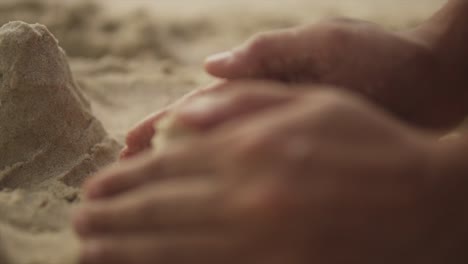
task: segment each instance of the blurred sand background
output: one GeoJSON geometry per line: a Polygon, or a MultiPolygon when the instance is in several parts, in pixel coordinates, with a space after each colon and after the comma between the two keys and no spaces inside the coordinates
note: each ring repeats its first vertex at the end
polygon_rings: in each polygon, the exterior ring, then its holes
{"type": "MultiPolygon", "coordinates": [[[[229,49],[242,42],[256,32],[288,27],[305,23],[311,23],[323,18],[343,15],[375,21],[393,29],[409,27],[426,18],[443,4],[444,0],[339,0],[331,1],[309,0],[233,0],[229,1],[205,0],[54,0],[0,0],[0,25],[15,20],[45,24],[57,38],[67,54],[76,81],[90,101],[93,111],[113,138],[122,144],[126,133],[131,126],[150,113],[165,106],[189,91],[214,81],[202,71],[203,58],[209,54],[229,49]]],[[[39,202],[33,197],[18,196],[18,202],[6,203],[4,193],[0,187],[0,264],[71,264],[76,262],[76,243],[68,225],[68,212],[74,201],[68,204],[49,196],[50,202],[45,211],[34,212],[28,211],[28,204],[39,202]],[[13,212],[23,212],[16,217],[12,217],[13,212]],[[34,223],[35,216],[43,220],[34,223]],[[28,226],[33,228],[23,229],[26,222],[28,226]],[[24,221],[25,214],[30,221],[24,221]]]]}
{"type": "Polygon", "coordinates": [[[256,1],[240,0],[222,1],[208,0],[102,0],[93,2],[85,0],[64,0],[42,1],[0,0],[0,24],[13,20],[23,20],[29,23],[39,22],[46,25],[58,39],[70,58],[71,66],[77,80],[92,102],[95,112],[109,130],[117,139],[122,140],[129,127],[150,112],[167,104],[187,91],[211,82],[201,69],[203,58],[209,54],[231,48],[245,40],[256,32],[314,22],[322,18],[343,15],[368,19],[381,23],[391,28],[402,28],[412,25],[425,18],[442,4],[443,0],[390,1],[382,0],[341,0],[331,1],[309,0],[260,0],[256,1]]]}

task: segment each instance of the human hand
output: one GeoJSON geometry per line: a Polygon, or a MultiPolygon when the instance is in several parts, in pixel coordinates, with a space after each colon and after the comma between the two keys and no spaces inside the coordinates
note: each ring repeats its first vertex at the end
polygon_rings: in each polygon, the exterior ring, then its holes
{"type": "Polygon", "coordinates": [[[375,24],[364,21],[349,19],[334,19],[319,23],[295,28],[258,34],[242,45],[230,51],[213,56],[206,61],[206,70],[214,76],[230,80],[239,79],[267,79],[278,80],[290,83],[318,83],[337,86],[362,95],[390,111],[398,117],[415,125],[433,129],[442,129],[451,128],[465,117],[467,110],[466,87],[468,80],[463,73],[442,58],[444,52],[439,50],[434,41],[427,37],[432,25],[402,32],[391,32],[375,24]]]}
{"type": "Polygon", "coordinates": [[[202,89],[196,90],[188,94],[169,106],[148,116],[132,128],[128,133],[126,137],[126,145],[120,155],[121,159],[128,159],[136,156],[152,148],[151,141],[156,134],[156,130],[155,127],[158,122],[163,119],[175,108],[186,103],[192,99],[209,93],[215,91],[221,91],[225,89],[225,83],[217,83],[202,89]]]}
{"type": "MultiPolygon", "coordinates": [[[[206,67],[207,71],[215,76],[229,80],[238,79],[268,79],[279,80],[291,83],[319,83],[336,85],[365,96],[403,119],[417,125],[436,129],[449,127],[457,123],[465,116],[466,106],[465,87],[467,83],[466,78],[459,79],[459,72],[449,65],[445,65],[439,55],[435,54],[433,45],[416,30],[400,33],[390,32],[374,24],[350,19],[336,19],[312,25],[267,33],[258,34],[241,46],[229,52],[214,56],[207,60],[206,67]]],[[[124,158],[133,156],[151,147],[150,142],[155,133],[154,124],[173,107],[154,115],[141,123],[129,132],[127,139],[127,147],[122,154],[124,158]]],[[[215,90],[222,89],[223,85],[215,85],[207,89],[194,92],[189,98],[215,90]]],[[[177,105],[187,102],[187,98],[183,98],[177,105]]],[[[424,31],[430,31],[430,26],[425,26],[424,31]]]]}
{"type": "MultiPolygon", "coordinates": [[[[164,109],[151,115],[143,120],[132,129],[131,129],[126,138],[126,146],[121,153],[121,157],[123,160],[131,158],[143,153],[152,148],[152,139],[157,136],[156,128],[158,123],[173,113],[175,110],[188,104],[191,106],[183,108],[187,111],[197,112],[210,109],[205,107],[207,104],[206,100],[196,100],[204,97],[210,98],[222,93],[231,89],[247,89],[250,87],[247,83],[233,82],[219,82],[205,88],[196,90],[180,99],[178,101],[164,109]],[[191,104],[192,100],[196,103],[191,104]]],[[[214,122],[214,118],[221,119],[226,119],[234,114],[228,112],[232,110],[245,114],[273,104],[279,98],[272,96],[278,93],[273,91],[266,93],[258,93],[259,96],[265,95],[265,98],[255,97],[254,99],[234,96],[225,102],[231,108],[224,110],[218,109],[218,113],[205,113],[211,117],[209,122],[213,124],[204,124],[203,126],[213,126],[216,122],[229,121],[227,120],[218,120],[214,122]]],[[[288,85],[284,84],[279,84],[269,81],[257,81],[255,86],[263,88],[270,87],[282,89],[288,89],[288,85]]]]}
{"type": "Polygon", "coordinates": [[[99,174],[87,184],[85,189],[89,200],[76,215],[75,226],[83,241],[83,263],[162,263],[282,263],[295,264],[318,263],[403,263],[462,263],[467,260],[465,251],[448,245],[459,245],[456,231],[464,221],[457,220],[458,206],[447,207],[446,198],[438,190],[445,192],[431,166],[438,166],[439,151],[432,137],[404,126],[372,105],[352,96],[328,89],[305,92],[303,86],[293,91],[279,87],[266,87],[259,90],[255,83],[243,83],[239,89],[230,89],[218,97],[223,103],[215,103],[215,109],[198,112],[178,110],[180,121],[202,128],[212,127],[202,136],[185,141],[155,156],[149,154],[121,164],[99,174]],[[238,118],[243,113],[231,98],[262,98],[260,105],[265,105],[265,98],[272,98],[267,107],[256,108],[248,117],[238,118]],[[456,215],[447,216],[447,208],[456,215]],[[221,113],[221,118],[213,113],[221,113]]]}

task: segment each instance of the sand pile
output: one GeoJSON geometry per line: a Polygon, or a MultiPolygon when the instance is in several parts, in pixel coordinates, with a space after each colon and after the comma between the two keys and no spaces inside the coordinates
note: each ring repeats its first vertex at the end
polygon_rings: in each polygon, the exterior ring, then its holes
{"type": "Polygon", "coordinates": [[[44,26],[27,24],[20,22],[11,22],[0,28],[0,264],[54,263],[61,264],[72,263],[76,244],[69,228],[68,213],[72,204],[79,200],[79,186],[84,178],[106,165],[115,161],[119,146],[114,140],[110,139],[101,124],[91,113],[90,106],[74,81],[65,56],[56,39],[44,26]]]}

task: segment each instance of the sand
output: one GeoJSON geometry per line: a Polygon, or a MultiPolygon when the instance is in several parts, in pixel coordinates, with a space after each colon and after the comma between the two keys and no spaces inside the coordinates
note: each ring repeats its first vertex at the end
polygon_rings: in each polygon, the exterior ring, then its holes
{"type": "Polygon", "coordinates": [[[304,0],[252,1],[243,0],[221,1],[202,0],[146,1],[109,0],[105,1],[63,0],[0,0],[0,24],[7,24],[0,29],[0,264],[76,264],[79,243],[70,228],[69,213],[80,201],[80,185],[85,178],[115,160],[126,133],[132,125],[148,114],[166,105],[195,88],[209,84],[213,80],[202,72],[201,62],[206,55],[233,47],[258,31],[280,28],[315,21],[324,17],[344,14],[372,20],[393,28],[400,28],[417,23],[440,6],[443,0],[395,1],[378,0],[332,1],[304,0]],[[21,20],[31,24],[17,22],[5,23],[21,20]]]}
{"type": "Polygon", "coordinates": [[[0,191],[0,249],[2,253],[2,263],[30,263],[31,258],[40,263],[62,263],[73,260],[76,253],[76,242],[70,230],[68,214],[72,205],[80,200],[79,188],[85,177],[116,160],[120,147],[117,142],[108,137],[101,123],[91,113],[89,103],[77,86],[73,78],[64,53],[53,35],[42,25],[32,25],[21,22],[11,22],[0,28],[0,71],[2,79],[0,89],[0,191]],[[47,250],[51,251],[59,247],[62,249],[51,256],[43,254],[47,250]]]}

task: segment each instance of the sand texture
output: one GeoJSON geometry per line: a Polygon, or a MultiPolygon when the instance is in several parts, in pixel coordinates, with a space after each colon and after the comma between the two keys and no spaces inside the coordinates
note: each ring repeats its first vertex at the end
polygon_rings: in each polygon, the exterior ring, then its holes
{"type": "Polygon", "coordinates": [[[1,263],[14,264],[30,263],[31,259],[45,263],[63,263],[74,255],[75,248],[68,222],[68,212],[72,204],[79,200],[79,187],[85,177],[115,160],[119,147],[117,143],[108,137],[101,123],[91,114],[90,105],[74,82],[67,60],[56,39],[44,26],[27,24],[22,22],[11,22],[0,28],[0,70],[1,76],[0,99],[0,250],[3,259],[1,263]],[[51,251],[58,247],[64,248],[51,257],[44,255],[45,250],[51,251]],[[63,241],[68,241],[67,246],[63,246],[63,241]]]}
{"type": "MultiPolygon", "coordinates": [[[[334,1],[312,0],[228,0],[224,1],[198,0],[151,1],[142,0],[0,0],[0,50],[0,264],[76,264],[79,244],[70,228],[69,213],[80,201],[80,186],[85,178],[115,160],[126,133],[134,124],[150,113],[167,105],[193,89],[207,85],[213,81],[202,69],[203,58],[209,54],[229,49],[242,42],[256,32],[287,27],[316,21],[323,18],[342,14],[375,21],[389,28],[402,28],[419,22],[439,7],[446,0],[338,0],[334,1]]],[[[186,135],[183,129],[168,126],[162,140],[170,141],[186,135]],[[170,136],[175,131],[178,137],[170,136]]]]}

